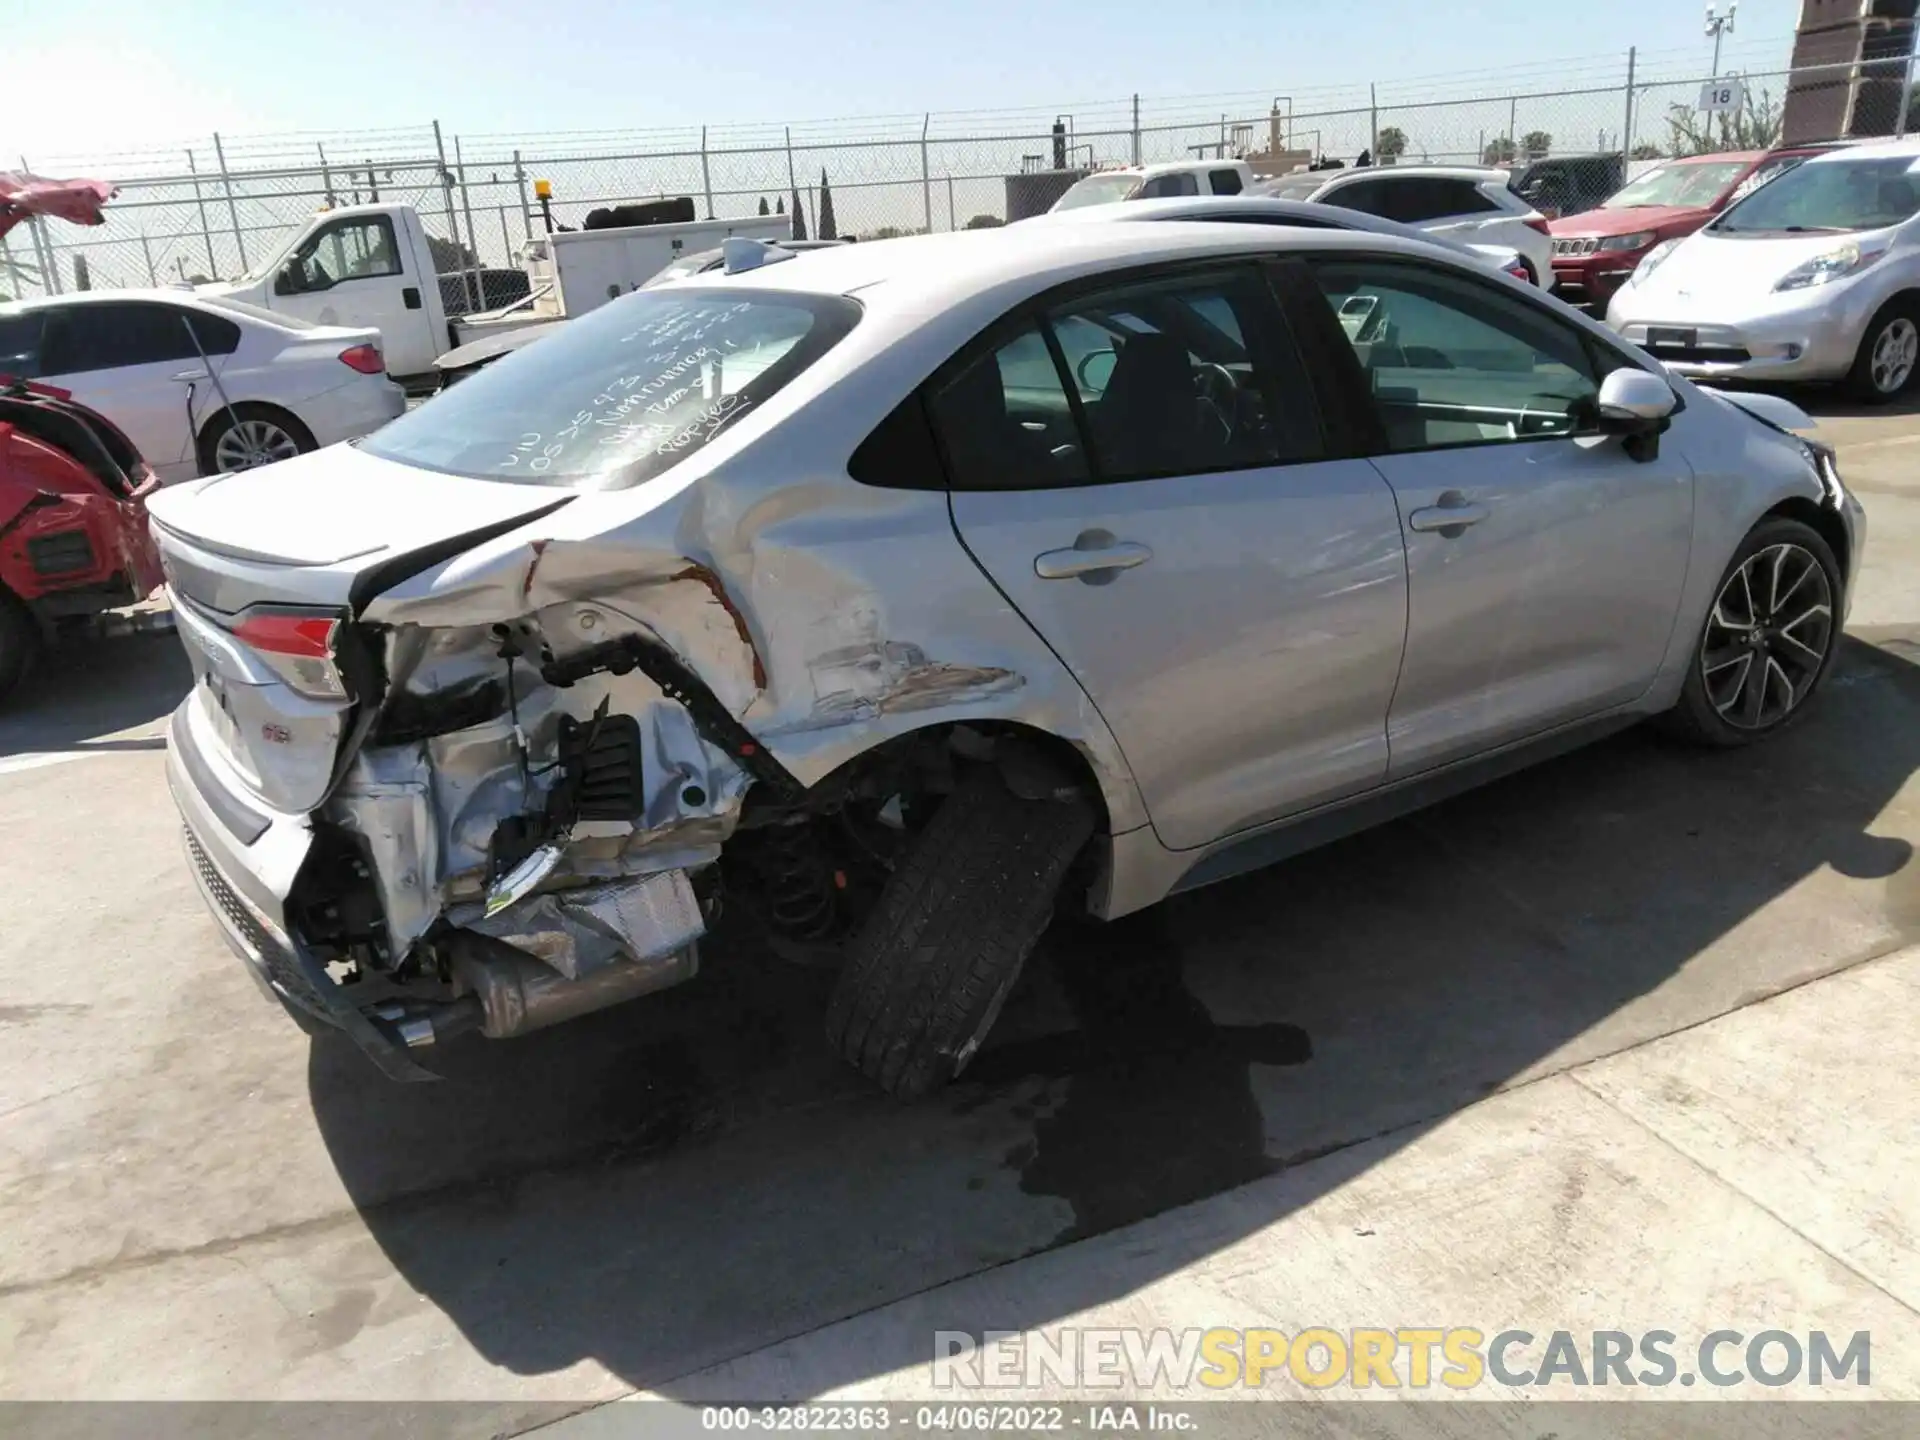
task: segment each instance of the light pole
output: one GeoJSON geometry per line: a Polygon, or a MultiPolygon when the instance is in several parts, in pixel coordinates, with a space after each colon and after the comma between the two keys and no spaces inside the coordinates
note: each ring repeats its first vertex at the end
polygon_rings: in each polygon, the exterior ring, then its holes
{"type": "Polygon", "coordinates": [[[1734,29],[1738,0],[1729,0],[1724,14],[1718,11],[1712,1],[1708,0],[1706,7],[1704,33],[1712,38],[1714,47],[1711,78],[1718,78],[1722,35],[1734,29]]]}

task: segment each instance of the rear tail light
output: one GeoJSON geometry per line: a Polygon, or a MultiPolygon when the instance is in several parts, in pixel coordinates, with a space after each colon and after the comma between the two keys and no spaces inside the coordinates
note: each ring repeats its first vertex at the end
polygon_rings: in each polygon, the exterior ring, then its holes
{"type": "Polygon", "coordinates": [[[1544,236],[1550,236],[1551,232],[1547,218],[1537,215],[1525,219],[1523,223],[1526,227],[1544,236]]]}
{"type": "Polygon", "coordinates": [[[372,344],[360,344],[341,352],[337,359],[351,368],[363,374],[376,375],[383,373],[385,368],[383,355],[378,347],[372,344]]]}
{"type": "Polygon", "coordinates": [[[348,693],[334,659],[334,643],[341,621],[337,614],[282,610],[256,610],[247,612],[232,631],[293,690],[309,698],[326,700],[345,699],[348,693]]]}

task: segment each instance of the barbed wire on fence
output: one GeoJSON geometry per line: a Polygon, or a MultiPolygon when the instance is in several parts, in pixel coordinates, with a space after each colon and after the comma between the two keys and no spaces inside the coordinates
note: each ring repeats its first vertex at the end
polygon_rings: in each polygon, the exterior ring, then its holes
{"type": "Polygon", "coordinates": [[[438,124],[345,134],[297,133],[194,142],[178,149],[41,166],[48,173],[100,175],[120,185],[104,226],[87,230],[35,221],[0,243],[0,291],[33,294],[85,282],[97,288],[167,285],[264,273],[294,233],[319,209],[375,201],[409,203],[421,213],[442,269],[512,265],[541,222],[528,200],[534,178],[551,183],[554,220],[577,228],[592,208],[664,196],[692,195],[702,217],[741,218],[784,206],[801,211],[809,233],[817,233],[819,188],[830,183],[841,234],[869,235],[943,229],[1007,219],[1017,177],[1064,162],[1070,172],[1117,164],[1240,154],[1333,157],[1350,164],[1365,150],[1386,161],[1491,164],[1563,154],[1624,152],[1636,160],[1721,141],[1770,144],[1788,86],[1847,89],[1845,123],[1890,132],[1904,126],[1904,106],[1859,79],[1859,66],[1788,70],[1775,38],[1727,48],[1733,66],[1746,54],[1770,61],[1744,70],[1748,104],[1739,125],[1700,126],[1694,107],[1708,77],[1686,52],[1606,57],[1514,68],[1502,93],[1487,93],[1487,77],[1415,77],[1384,86],[1287,94],[1247,93],[1087,102],[1054,110],[984,110],[777,125],[444,136],[438,124]],[[1861,107],[1877,104],[1894,113],[1861,116],[1861,107]]]}

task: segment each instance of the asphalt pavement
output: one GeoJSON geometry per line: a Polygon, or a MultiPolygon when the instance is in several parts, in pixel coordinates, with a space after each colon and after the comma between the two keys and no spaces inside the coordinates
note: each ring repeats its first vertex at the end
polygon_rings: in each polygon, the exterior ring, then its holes
{"type": "MultiPolygon", "coordinates": [[[[1032,1329],[1234,1265],[1284,1279],[1293,1263],[1273,1235],[1305,1236],[1330,1204],[1363,1223],[1381,1177],[1436,1195],[1472,1144],[1491,1145],[1510,1207],[1491,1251],[1523,1265],[1565,1210],[1527,1198],[1565,1183],[1560,1137],[1594,1132],[1604,1067],[1677,1037],[1795,1003],[1779,1052],[1854,1045],[1872,1002],[1831,1014],[1817,999],[1920,940],[1920,465],[1920,415],[1825,411],[1873,530],[1849,640],[1816,714],[1768,747],[1701,756],[1634,731],[1406,820],[1115,925],[1051,933],[966,1082],[919,1107],[882,1100],[827,1055],[818,1037],[829,978],[720,936],[694,984],[539,1036],[449,1048],[442,1085],[396,1087],[343,1042],[307,1038],[265,1003],[218,938],[189,881],[162,772],[160,723],[189,682],[170,638],[125,638],[69,653],[0,718],[0,810],[10,879],[0,895],[0,1397],[485,1399],[443,1423],[454,1431],[499,1434],[634,1392],[697,1395],[729,1382],[898,1391],[912,1352],[858,1340],[863,1315],[917,1325],[901,1307],[1013,1284],[1015,1325],[1032,1329]]],[[[1377,1309],[1432,1305],[1478,1293],[1470,1270],[1444,1284],[1406,1260],[1370,1281],[1377,1309]]],[[[1585,1313],[1590,1272],[1569,1266],[1528,1292],[1540,1313],[1585,1313]]],[[[1910,1284],[1875,1299],[1892,1334],[1917,1301],[1910,1284]]],[[[1911,1006],[1911,972],[1900,970],[1879,1006],[1911,1006]]],[[[1719,1292],[1675,1285],[1675,1306],[1719,1292]]]]}

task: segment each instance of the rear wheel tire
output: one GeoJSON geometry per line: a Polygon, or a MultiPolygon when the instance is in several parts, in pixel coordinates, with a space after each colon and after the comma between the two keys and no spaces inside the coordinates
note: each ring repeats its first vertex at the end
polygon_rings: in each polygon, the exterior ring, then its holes
{"type": "Polygon", "coordinates": [[[220,410],[202,434],[199,446],[199,467],[202,475],[234,473],[316,450],[317,442],[307,427],[292,414],[273,406],[251,402],[220,410]]]}
{"type": "Polygon", "coordinates": [[[1866,328],[1846,385],[1855,399],[1872,404],[1885,404],[1897,398],[1909,388],[1920,365],[1920,305],[1910,299],[1898,298],[1883,306],[1866,328]]]}
{"type": "Polygon", "coordinates": [[[25,605],[9,592],[0,589],[0,701],[7,699],[31,672],[39,658],[42,646],[39,629],[25,605]]]}
{"type": "Polygon", "coordinates": [[[1831,548],[1815,530],[1797,521],[1776,517],[1759,523],[1736,551],[1716,589],[1714,601],[1695,644],[1679,702],[1661,718],[1667,731],[1695,743],[1724,749],[1743,746],[1765,738],[1798,719],[1830,670],[1839,643],[1842,577],[1831,548]]]}
{"type": "Polygon", "coordinates": [[[1014,795],[996,769],[983,766],[966,775],[913,842],[851,944],[827,1013],[826,1037],[843,1058],[895,1098],[916,1099],[946,1084],[965,1068],[990,1030],[1034,945],[1049,923],[1061,881],[1094,830],[1094,810],[1083,797],[1029,800],[1014,795]]]}

